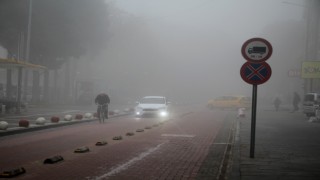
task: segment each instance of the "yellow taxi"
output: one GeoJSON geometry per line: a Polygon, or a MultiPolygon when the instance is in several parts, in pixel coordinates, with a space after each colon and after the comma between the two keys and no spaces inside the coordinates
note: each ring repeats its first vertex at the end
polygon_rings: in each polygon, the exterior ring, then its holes
{"type": "Polygon", "coordinates": [[[251,97],[243,96],[237,96],[231,95],[233,96],[221,96],[216,98],[212,100],[209,100],[207,104],[207,107],[211,109],[217,108],[221,109],[225,109],[229,108],[233,109],[242,108],[251,108],[251,102],[252,104],[251,97]]]}

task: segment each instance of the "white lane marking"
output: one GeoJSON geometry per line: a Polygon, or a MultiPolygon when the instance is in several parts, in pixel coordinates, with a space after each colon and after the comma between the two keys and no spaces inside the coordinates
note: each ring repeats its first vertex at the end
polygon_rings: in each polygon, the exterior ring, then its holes
{"type": "Polygon", "coordinates": [[[140,154],[139,156],[135,157],[134,158],[119,166],[115,168],[111,168],[111,171],[101,176],[95,178],[95,180],[100,180],[121,172],[127,169],[135,163],[141,160],[149,155],[160,148],[160,146],[164,144],[165,143],[162,143],[153,148],[151,148],[148,150],[140,154]]]}
{"type": "Polygon", "coordinates": [[[195,137],[195,135],[181,134],[163,134],[160,136],[171,137],[190,137],[191,138],[195,137]]]}

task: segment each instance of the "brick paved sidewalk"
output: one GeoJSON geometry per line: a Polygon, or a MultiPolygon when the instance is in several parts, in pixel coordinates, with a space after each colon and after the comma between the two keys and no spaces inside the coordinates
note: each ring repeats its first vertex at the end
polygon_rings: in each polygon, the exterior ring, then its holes
{"type": "Polygon", "coordinates": [[[238,130],[235,136],[236,141],[233,150],[233,162],[232,171],[229,175],[228,179],[235,180],[241,179],[242,180],[272,180],[276,179],[283,180],[311,180],[320,179],[320,158],[319,154],[320,150],[320,123],[310,123],[306,117],[301,112],[291,113],[284,111],[280,112],[270,111],[264,111],[262,110],[257,112],[257,120],[255,148],[254,158],[250,158],[250,144],[251,118],[239,119],[238,126],[238,130]]]}

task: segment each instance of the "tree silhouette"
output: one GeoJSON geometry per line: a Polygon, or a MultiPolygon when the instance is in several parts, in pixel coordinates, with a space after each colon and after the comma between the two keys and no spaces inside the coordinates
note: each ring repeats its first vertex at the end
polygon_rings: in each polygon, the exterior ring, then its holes
{"type": "MultiPolygon", "coordinates": [[[[95,53],[101,50],[107,42],[108,22],[108,7],[104,0],[94,0],[90,1],[84,0],[33,0],[32,13],[31,45],[30,54],[30,61],[36,63],[48,66],[51,69],[59,68],[62,63],[61,59],[66,59],[70,57],[78,57],[84,54],[90,49],[91,53],[95,53]]],[[[23,33],[26,40],[28,17],[28,9],[29,1],[13,0],[0,0],[0,44],[13,54],[17,54],[17,50],[19,38],[19,34],[23,33]]]]}
{"type": "MultiPolygon", "coordinates": [[[[30,46],[30,54],[29,61],[33,63],[44,65],[50,69],[57,70],[68,58],[72,57],[76,58],[90,51],[91,55],[99,52],[107,44],[108,20],[108,6],[104,0],[41,0],[32,0],[32,16],[30,46]]],[[[24,47],[26,47],[27,31],[28,26],[29,6],[30,0],[26,1],[16,0],[0,0],[0,44],[8,50],[9,54],[14,55],[18,54],[19,39],[22,34],[24,38],[24,47]]],[[[33,87],[33,95],[39,96],[40,93],[34,91],[39,91],[39,74],[35,72],[33,78],[34,78],[33,87]]],[[[21,58],[26,60],[26,57],[21,58]]]]}

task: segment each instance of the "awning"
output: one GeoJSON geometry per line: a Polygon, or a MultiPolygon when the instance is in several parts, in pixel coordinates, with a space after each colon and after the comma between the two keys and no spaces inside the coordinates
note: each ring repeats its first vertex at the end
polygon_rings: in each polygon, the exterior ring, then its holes
{"type": "Polygon", "coordinates": [[[13,68],[20,67],[24,68],[39,69],[48,69],[45,66],[34,64],[23,61],[21,61],[13,59],[4,59],[0,58],[0,68],[13,68]]]}

